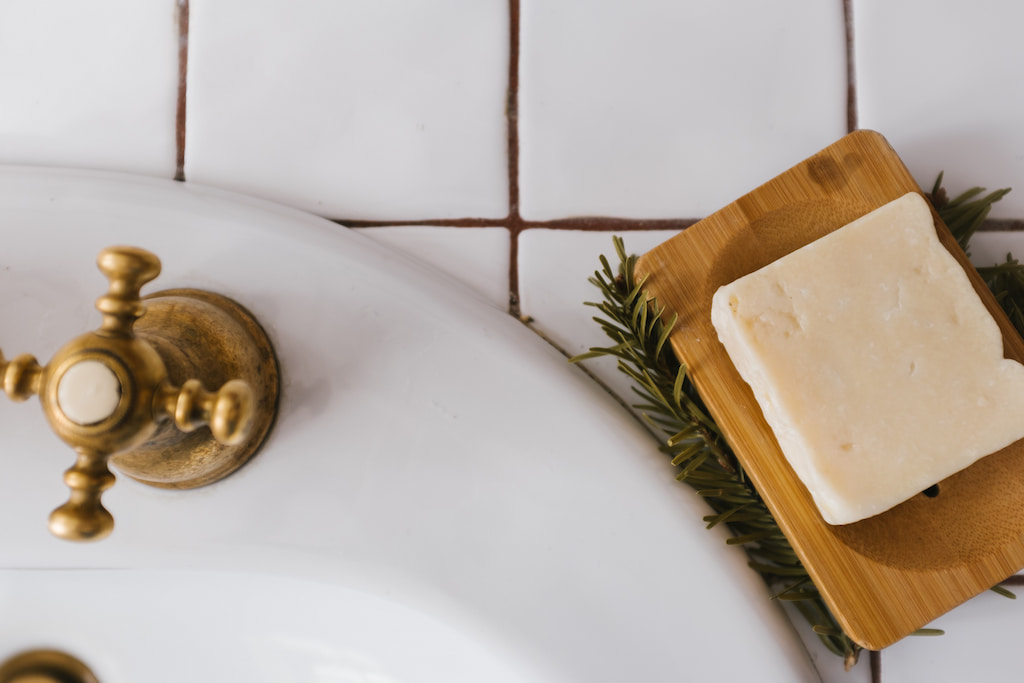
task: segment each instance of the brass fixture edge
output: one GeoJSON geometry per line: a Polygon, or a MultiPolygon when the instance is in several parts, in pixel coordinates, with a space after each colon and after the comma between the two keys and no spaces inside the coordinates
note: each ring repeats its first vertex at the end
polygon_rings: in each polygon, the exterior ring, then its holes
{"type": "Polygon", "coordinates": [[[21,652],[0,663],[0,683],[38,683],[43,682],[62,683],[100,683],[87,665],[72,655],[54,649],[35,649],[21,652]]]}
{"type": "Polygon", "coordinates": [[[254,413],[248,436],[240,443],[232,445],[219,444],[208,429],[184,432],[175,427],[172,420],[162,425],[152,439],[137,447],[112,455],[110,461],[118,471],[135,480],[154,487],[170,489],[190,489],[209,485],[231,474],[251,459],[266,440],[276,420],[280,389],[280,366],[268,334],[248,309],[229,297],[199,289],[177,288],[159,291],[143,298],[147,312],[135,323],[135,334],[155,348],[167,366],[168,380],[178,387],[191,378],[199,378],[205,387],[217,387],[234,378],[246,381],[253,391],[254,413]]]}

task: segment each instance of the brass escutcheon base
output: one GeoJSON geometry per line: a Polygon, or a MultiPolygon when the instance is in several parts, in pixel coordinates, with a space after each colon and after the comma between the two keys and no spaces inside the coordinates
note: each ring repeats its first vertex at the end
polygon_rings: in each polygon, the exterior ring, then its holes
{"type": "Polygon", "coordinates": [[[189,433],[181,432],[170,423],[164,425],[150,441],[136,448],[112,456],[110,461],[119,471],[136,480],[155,487],[174,489],[196,488],[218,481],[238,469],[256,453],[268,435],[276,417],[280,385],[278,361],[267,334],[251,314],[237,302],[218,294],[196,289],[172,289],[158,292],[143,298],[147,310],[135,324],[135,335],[154,346],[166,365],[169,380],[177,386],[191,378],[198,378],[208,390],[214,391],[231,379],[245,380],[253,390],[255,413],[249,438],[240,444],[229,446],[218,443],[205,427],[189,433]]]}
{"type": "Polygon", "coordinates": [[[85,664],[73,656],[56,650],[40,649],[22,652],[0,663],[0,683],[98,683],[98,679],[85,664]]]}

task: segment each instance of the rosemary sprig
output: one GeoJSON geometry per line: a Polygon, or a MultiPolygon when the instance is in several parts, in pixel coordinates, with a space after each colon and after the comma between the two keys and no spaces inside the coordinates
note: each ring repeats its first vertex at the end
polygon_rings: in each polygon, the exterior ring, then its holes
{"type": "Polygon", "coordinates": [[[1005,262],[993,266],[977,268],[979,272],[1016,329],[1024,335],[1024,275],[1024,267],[1008,253],[1005,262]]]}
{"type": "Polygon", "coordinates": [[[944,174],[940,172],[931,191],[927,196],[964,251],[969,253],[969,241],[988,216],[993,204],[1010,192],[1010,188],[999,189],[980,197],[985,192],[985,188],[973,187],[950,200],[942,184],[944,174]]]}
{"type": "MultiPolygon", "coordinates": [[[[611,346],[594,348],[571,359],[574,363],[597,357],[615,356],[619,370],[631,378],[638,402],[633,405],[650,425],[666,437],[659,447],[677,468],[676,478],[692,487],[709,505],[713,513],[703,517],[708,529],[724,523],[733,534],[726,543],[743,546],[752,568],[760,573],[774,593],[773,598],[793,603],[828,650],[843,658],[847,670],[855,664],[861,650],[842,630],[721,433],[688,376],[685,366],[678,362],[667,342],[677,318],[666,319],[665,309],[644,291],[644,281],[635,278],[636,255],[627,255],[622,238],[612,238],[619,264],[614,268],[605,256],[600,257],[601,267],[590,280],[602,293],[603,302],[586,302],[602,314],[593,318],[612,341],[611,346]]],[[[964,249],[989,212],[991,206],[1010,190],[1001,190],[979,197],[985,190],[974,188],[949,201],[942,187],[940,174],[929,197],[964,249]]],[[[1008,256],[1007,263],[980,271],[1020,331],[1024,334],[1024,267],[1008,256]]]]}
{"type": "MultiPolygon", "coordinates": [[[[962,248],[969,253],[970,240],[989,214],[992,205],[1011,191],[1008,187],[983,195],[985,188],[974,187],[949,200],[942,186],[943,174],[940,172],[928,197],[962,248]]],[[[1024,267],[1008,253],[1004,263],[976,268],[1016,329],[1024,336],[1024,267]]]]}

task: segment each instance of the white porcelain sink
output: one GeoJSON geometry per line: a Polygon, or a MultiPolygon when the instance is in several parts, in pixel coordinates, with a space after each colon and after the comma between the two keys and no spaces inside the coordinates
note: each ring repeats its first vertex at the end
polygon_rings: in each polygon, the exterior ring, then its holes
{"type": "Polygon", "coordinates": [[[468,680],[508,683],[530,679],[487,650],[482,644],[425,615],[388,600],[335,584],[238,573],[145,570],[129,571],[106,570],[0,571],[0,590],[6,615],[19,615],[17,620],[5,618],[0,630],[4,643],[26,649],[55,642],[82,659],[104,681],[342,681],[384,683],[415,680],[442,681],[468,680]]]}
{"type": "Polygon", "coordinates": [[[163,260],[163,275],[144,291],[194,286],[223,293],[247,305],[266,327],[280,356],[284,388],[278,421],[263,451],[239,472],[215,485],[185,493],[151,489],[122,477],[103,499],[117,521],[111,538],[88,546],[58,541],[45,530],[48,512],[68,496],[60,477],[73,455],[48,429],[37,402],[0,402],[0,439],[5,475],[0,481],[0,659],[30,645],[68,649],[91,665],[101,681],[654,681],[723,677],[733,680],[804,681],[818,678],[790,626],[740,554],[702,526],[702,505],[680,484],[648,435],[625,411],[531,332],[439,275],[342,227],[290,209],[192,185],[132,177],[7,167],[0,170],[0,345],[7,357],[28,351],[44,362],[62,343],[99,323],[92,303],[106,287],[93,262],[101,247],[128,243],[153,251],[163,260]]]}

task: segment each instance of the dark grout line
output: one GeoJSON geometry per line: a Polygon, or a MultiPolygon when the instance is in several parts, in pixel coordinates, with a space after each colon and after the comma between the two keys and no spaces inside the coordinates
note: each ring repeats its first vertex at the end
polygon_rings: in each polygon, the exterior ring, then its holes
{"type": "Polygon", "coordinates": [[[701,219],[637,219],[594,216],[590,217],[579,217],[541,221],[520,220],[520,231],[528,229],[550,229],[584,231],[598,232],[668,230],[680,230],[690,227],[701,219]]]}
{"type": "Polygon", "coordinates": [[[521,315],[519,289],[519,270],[518,266],[519,244],[518,236],[523,227],[519,206],[520,199],[519,176],[519,131],[518,126],[519,70],[521,17],[519,0],[509,0],[509,58],[508,85],[505,110],[507,126],[508,188],[509,212],[506,225],[510,232],[509,271],[509,313],[518,319],[521,315]]]}
{"type": "Polygon", "coordinates": [[[174,179],[178,181],[185,181],[184,167],[185,157],[186,125],[186,101],[189,25],[189,0],[177,0],[178,32],[178,59],[179,65],[175,128],[176,152],[176,170],[174,179]]]}
{"type": "Polygon", "coordinates": [[[457,227],[476,228],[507,227],[508,220],[504,218],[497,219],[479,218],[426,219],[410,220],[371,220],[338,218],[329,220],[344,227],[355,228],[366,228],[418,226],[457,227]]]}
{"type": "Polygon", "coordinates": [[[426,219],[405,221],[392,219],[380,220],[348,219],[329,219],[340,226],[359,229],[413,226],[424,226],[470,228],[506,228],[515,236],[528,229],[543,229],[597,232],[621,232],[663,230],[680,230],[689,228],[701,219],[637,219],[594,216],[532,221],[517,217],[514,221],[507,218],[494,219],[488,218],[478,218],[426,219]]]}
{"type": "Polygon", "coordinates": [[[510,55],[506,104],[508,168],[509,192],[509,221],[518,221],[520,217],[519,208],[519,141],[518,118],[519,76],[519,51],[520,13],[519,0],[510,0],[510,55]]]}
{"type": "Polygon", "coordinates": [[[1015,232],[1024,231],[1024,219],[986,219],[979,228],[979,232],[1015,232]]]}
{"type": "MultiPolygon", "coordinates": [[[[703,219],[696,218],[643,219],[591,216],[544,220],[527,220],[517,216],[514,221],[508,218],[444,218],[409,220],[392,219],[372,220],[339,218],[330,220],[340,226],[359,229],[385,227],[424,226],[468,228],[506,228],[516,237],[525,230],[536,229],[597,232],[621,232],[666,230],[677,231],[689,228],[703,219]]],[[[977,232],[1024,232],[1024,219],[986,219],[979,228],[977,232]]]]}
{"type": "Polygon", "coordinates": [[[846,52],[847,107],[847,132],[852,132],[858,128],[858,110],[856,80],[853,7],[853,0],[842,0],[845,30],[846,52]]]}
{"type": "Polygon", "coordinates": [[[518,268],[519,246],[519,239],[520,231],[516,230],[510,230],[510,245],[509,262],[510,266],[509,279],[509,304],[508,313],[514,317],[521,320],[523,319],[519,289],[519,273],[518,268]]]}
{"type": "Polygon", "coordinates": [[[881,683],[882,679],[881,662],[881,652],[877,651],[869,651],[869,663],[871,679],[872,683],[881,683]]]}

